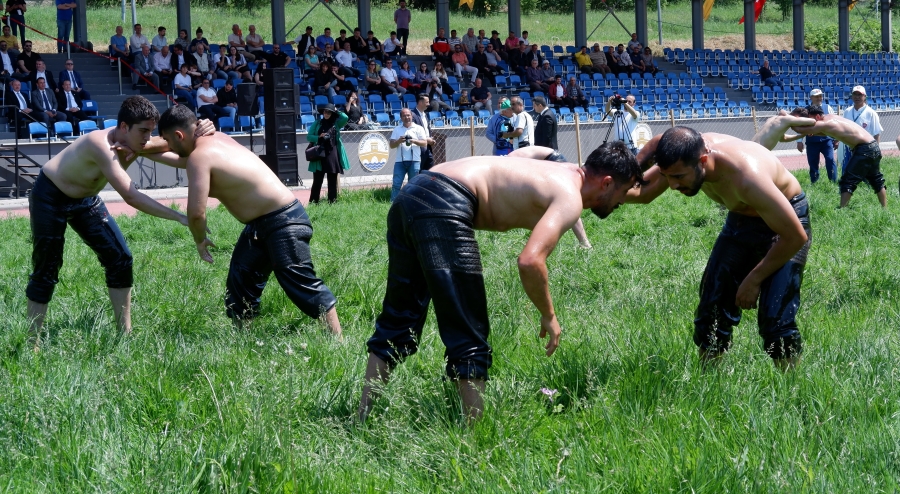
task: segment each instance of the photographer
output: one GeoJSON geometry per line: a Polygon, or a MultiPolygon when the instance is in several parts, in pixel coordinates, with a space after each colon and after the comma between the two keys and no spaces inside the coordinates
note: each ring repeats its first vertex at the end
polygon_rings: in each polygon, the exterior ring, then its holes
{"type": "Polygon", "coordinates": [[[634,152],[633,132],[640,117],[640,112],[634,109],[635,97],[630,94],[623,98],[620,94],[615,94],[609,98],[605,106],[605,113],[611,114],[614,127],[614,138],[625,142],[634,152]],[[624,129],[621,123],[616,121],[615,114],[619,112],[624,112],[624,129]]]}
{"type": "Polygon", "coordinates": [[[501,137],[510,139],[514,150],[520,148],[531,146],[534,140],[534,125],[532,117],[524,108],[524,103],[521,97],[515,96],[509,102],[514,115],[510,119],[510,129],[502,134],[501,137]]]}
{"type": "Polygon", "coordinates": [[[424,128],[414,123],[411,110],[405,107],[400,113],[402,123],[393,130],[389,143],[391,149],[399,149],[394,166],[391,198],[392,202],[398,195],[405,176],[412,180],[419,172],[421,164],[421,157],[422,149],[434,144],[434,140],[430,138],[424,128]]]}

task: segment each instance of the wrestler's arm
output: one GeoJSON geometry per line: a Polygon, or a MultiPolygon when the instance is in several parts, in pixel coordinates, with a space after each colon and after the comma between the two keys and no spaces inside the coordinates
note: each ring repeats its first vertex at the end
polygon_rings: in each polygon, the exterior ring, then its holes
{"type": "Polygon", "coordinates": [[[781,138],[781,142],[793,142],[801,139],[805,137],[805,135],[801,134],[794,134],[790,135],[786,134],[781,138]]]}
{"type": "Polygon", "coordinates": [[[518,259],[518,268],[522,285],[526,294],[541,314],[541,326],[540,337],[543,338],[549,334],[549,340],[545,348],[548,356],[552,355],[559,344],[561,329],[556,316],[551,295],[549,291],[549,280],[546,259],[552,253],[563,233],[570,229],[580,217],[581,204],[579,197],[576,202],[571,199],[576,196],[569,194],[558,194],[535,227],[518,259]]]}
{"type": "Polygon", "coordinates": [[[518,157],[539,160],[544,160],[552,154],[555,151],[551,148],[540,146],[529,146],[527,147],[517,149],[508,154],[511,157],[518,157]]]}
{"type": "Polygon", "coordinates": [[[187,159],[178,155],[173,152],[165,152],[163,153],[159,153],[147,155],[142,154],[142,156],[156,162],[161,163],[176,168],[185,169],[186,165],[187,159]]]}
{"type": "Polygon", "coordinates": [[[187,217],[183,214],[152,199],[138,190],[130,177],[117,159],[113,158],[106,149],[88,148],[94,156],[93,160],[98,166],[110,185],[116,190],[127,204],[143,212],[154,216],[179,222],[187,226],[187,217]]]}
{"type": "Polygon", "coordinates": [[[654,165],[642,175],[646,184],[632,188],[627,192],[624,203],[628,203],[647,204],[653,201],[668,189],[668,182],[662,175],[658,166],[654,165]]]}
{"type": "MultiPolygon", "coordinates": [[[[143,156],[154,155],[164,153],[170,151],[167,142],[161,137],[157,136],[153,136],[144,147],[137,153],[143,156]]],[[[194,133],[196,138],[214,134],[215,130],[214,124],[209,119],[201,119],[197,121],[197,125],[194,133]]]]}
{"type": "Polygon", "coordinates": [[[188,190],[187,217],[188,225],[196,245],[197,250],[202,260],[210,263],[214,260],[208,250],[208,246],[216,246],[205,236],[208,230],[206,213],[210,187],[210,170],[207,159],[200,159],[194,158],[188,160],[187,172],[189,185],[188,190]]]}
{"type": "Polygon", "coordinates": [[[754,209],[772,230],[778,235],[778,239],[772,246],[766,255],[746,277],[738,289],[735,302],[739,307],[747,309],[756,307],[762,282],[789,261],[804,245],[809,239],[790,203],[772,181],[762,177],[739,187],[739,198],[754,209]]]}

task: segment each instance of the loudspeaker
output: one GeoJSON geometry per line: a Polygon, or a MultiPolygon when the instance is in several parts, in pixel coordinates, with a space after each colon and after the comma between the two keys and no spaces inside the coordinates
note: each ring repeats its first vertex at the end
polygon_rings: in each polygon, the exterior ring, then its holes
{"type": "Polygon", "coordinates": [[[259,108],[257,94],[256,84],[252,83],[243,83],[237,85],[237,115],[242,116],[255,116],[259,114],[259,108]]]}
{"type": "Polygon", "coordinates": [[[260,157],[278,177],[284,183],[289,186],[295,186],[300,184],[298,170],[299,162],[296,154],[267,154],[260,157]]]}
{"type": "Polygon", "coordinates": [[[298,172],[297,138],[296,133],[296,121],[299,110],[299,88],[294,82],[294,73],[292,69],[277,68],[267,69],[264,74],[266,82],[264,86],[264,100],[267,123],[265,130],[265,136],[267,157],[265,161],[284,183],[295,186],[299,181],[298,172]]]}
{"type": "Polygon", "coordinates": [[[297,155],[297,138],[295,130],[292,130],[288,132],[273,132],[271,138],[268,131],[266,137],[266,152],[270,154],[276,154],[280,155],[287,154],[297,155]]]}
{"type": "Polygon", "coordinates": [[[273,86],[277,88],[289,88],[294,85],[294,74],[292,69],[280,68],[273,68],[271,69],[267,69],[264,75],[266,81],[270,81],[273,86]]]}

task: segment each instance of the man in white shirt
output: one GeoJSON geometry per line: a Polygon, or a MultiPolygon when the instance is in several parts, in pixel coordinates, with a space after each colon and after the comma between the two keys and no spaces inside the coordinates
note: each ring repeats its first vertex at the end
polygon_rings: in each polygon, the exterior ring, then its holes
{"type": "MultiPolygon", "coordinates": [[[[19,112],[27,115],[33,112],[28,99],[21,91],[21,82],[16,79],[12,79],[8,85],[7,95],[5,98],[6,104],[17,105],[19,112]]],[[[26,117],[19,119],[22,124],[26,124],[31,121],[26,117]]],[[[10,115],[10,122],[14,118],[10,115]]]]}
{"type": "Polygon", "coordinates": [[[157,53],[161,51],[163,46],[168,46],[169,44],[166,37],[166,28],[161,25],[158,29],[158,33],[153,39],[151,43],[151,52],[157,53]]]}
{"type": "Polygon", "coordinates": [[[67,121],[72,122],[75,131],[80,133],[79,122],[85,120],[91,119],[81,108],[82,100],[80,96],[71,89],[71,80],[65,80],[61,82],[61,89],[57,96],[59,111],[65,116],[67,121]]]}
{"type": "Polygon", "coordinates": [[[256,25],[248,25],[249,34],[245,38],[247,49],[257,60],[265,55],[263,50],[264,40],[260,35],[256,33],[256,25]]]}
{"type": "Polygon", "coordinates": [[[248,52],[246,50],[246,44],[240,33],[240,29],[238,24],[233,24],[232,29],[232,34],[227,37],[228,44],[237,48],[238,52],[243,53],[246,60],[249,62],[255,61],[256,57],[248,52]]]}
{"type": "Polygon", "coordinates": [[[514,114],[510,120],[513,130],[510,132],[503,133],[502,137],[507,138],[513,138],[512,143],[513,149],[531,146],[534,140],[534,124],[531,116],[524,108],[524,103],[520,96],[516,96],[510,99],[512,109],[514,114]]]}
{"type": "Polygon", "coordinates": [[[185,105],[189,107],[192,111],[196,111],[195,94],[193,89],[193,85],[191,77],[188,73],[188,67],[186,64],[181,66],[180,72],[174,76],[173,83],[173,91],[175,96],[185,99],[185,105]]]}
{"type": "Polygon", "coordinates": [[[196,51],[194,57],[196,61],[198,70],[202,74],[204,78],[212,80],[216,78],[216,73],[215,66],[206,50],[204,45],[198,44],[196,47],[196,51]]]}
{"type": "Polygon", "coordinates": [[[380,75],[385,83],[391,88],[394,93],[406,94],[406,88],[400,87],[398,75],[392,67],[393,60],[388,57],[385,61],[385,65],[380,72],[380,75]]]}
{"type": "Polygon", "coordinates": [[[158,75],[161,82],[165,84],[170,79],[175,75],[171,65],[171,54],[169,51],[168,45],[165,45],[160,52],[153,54],[153,70],[158,75]]]}
{"type": "Polygon", "coordinates": [[[397,197],[406,176],[411,180],[419,173],[421,162],[421,152],[428,144],[428,138],[424,128],[414,123],[411,111],[407,108],[403,108],[400,113],[402,124],[397,126],[393,131],[389,143],[391,149],[399,149],[394,166],[391,202],[397,197]]]}
{"type": "Polygon", "coordinates": [[[132,55],[138,54],[141,50],[142,46],[147,46],[149,49],[150,44],[146,37],[142,33],[142,28],[141,24],[134,24],[134,34],[130,38],[130,50],[132,55]]]}
{"type": "MultiPolygon", "coordinates": [[[[852,95],[853,105],[844,110],[843,116],[865,129],[876,141],[880,143],[880,135],[883,131],[878,114],[871,107],[867,105],[867,96],[865,86],[858,85],[852,88],[852,95]]],[[[842,171],[844,171],[843,165],[849,160],[850,152],[850,148],[845,148],[845,158],[842,162],[842,171]]]]}
{"type": "Polygon", "coordinates": [[[13,65],[13,59],[8,50],[6,41],[0,41],[0,66],[0,79],[5,85],[9,81],[15,71],[13,65]]]}
{"type": "Polygon", "coordinates": [[[397,37],[396,31],[391,31],[389,38],[382,43],[382,48],[385,54],[390,57],[397,56],[401,54],[404,46],[397,37]]]}
{"type": "Polygon", "coordinates": [[[345,42],[342,50],[335,55],[335,60],[340,66],[342,73],[346,76],[359,77],[360,71],[353,67],[353,62],[357,60],[356,54],[351,51],[350,42],[345,42]]]}
{"type": "Polygon", "coordinates": [[[213,122],[218,131],[219,125],[218,119],[221,117],[229,117],[231,113],[223,107],[218,105],[217,91],[212,88],[208,79],[204,79],[201,83],[201,87],[197,91],[197,97],[196,104],[201,118],[207,118],[213,122]]]}
{"type": "Polygon", "coordinates": [[[424,93],[417,94],[416,106],[411,109],[412,117],[414,123],[422,127],[425,131],[426,139],[428,143],[428,147],[422,149],[420,155],[420,171],[429,170],[433,165],[433,154],[432,147],[436,141],[430,136],[430,122],[427,115],[430,104],[430,98],[424,93]]]}
{"type": "MultiPolygon", "coordinates": [[[[622,121],[618,120],[614,117],[615,113],[611,114],[614,126],[615,140],[620,140],[626,143],[630,150],[636,155],[637,149],[633,139],[633,133],[640,118],[640,112],[634,109],[635,101],[635,97],[630,94],[625,97],[620,109],[614,110],[623,113],[624,117],[624,129],[622,125],[622,121]]],[[[609,113],[611,108],[612,103],[616,96],[614,95],[607,100],[605,107],[605,113],[609,113]]]]}

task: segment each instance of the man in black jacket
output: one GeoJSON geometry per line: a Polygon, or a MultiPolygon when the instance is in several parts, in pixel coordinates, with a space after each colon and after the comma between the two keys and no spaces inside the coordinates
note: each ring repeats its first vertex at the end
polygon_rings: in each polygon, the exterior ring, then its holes
{"type": "Polygon", "coordinates": [[[544,97],[540,96],[535,96],[532,101],[534,109],[534,114],[533,119],[535,123],[535,140],[534,145],[541,146],[558,150],[558,144],[557,139],[558,127],[556,115],[553,110],[549,108],[544,97]]]}

